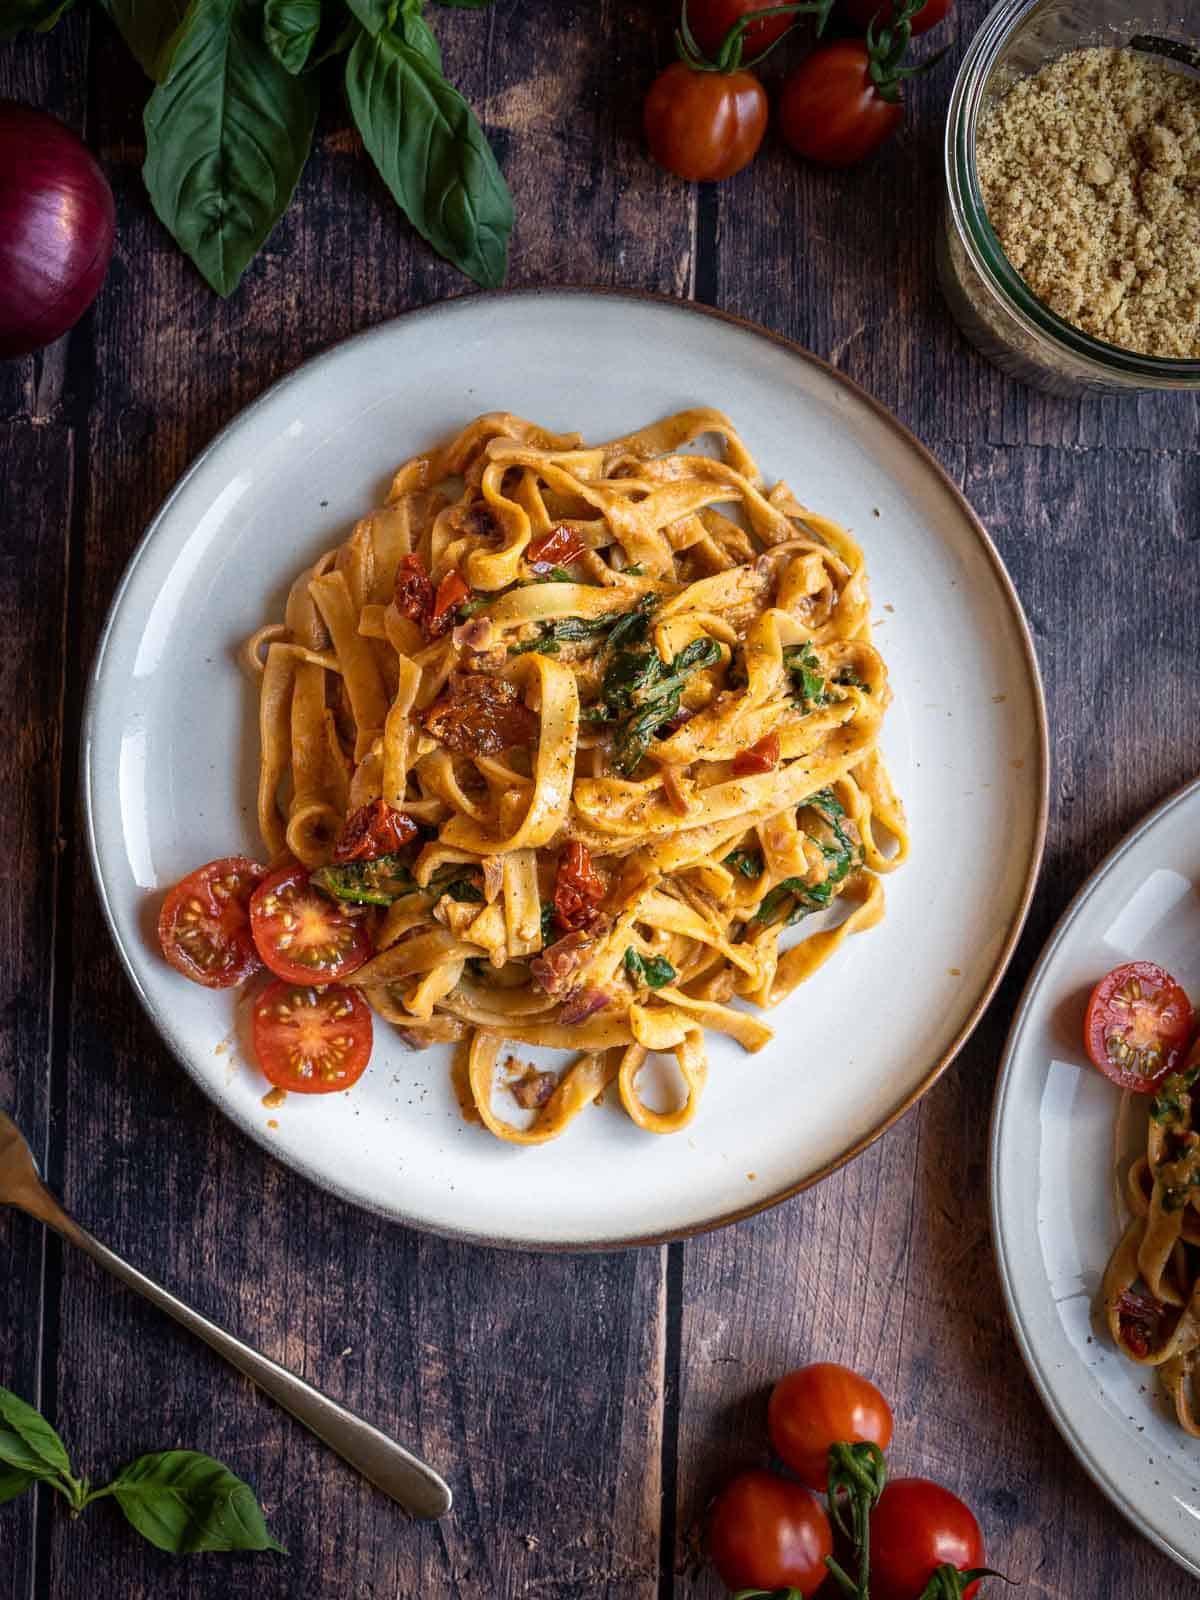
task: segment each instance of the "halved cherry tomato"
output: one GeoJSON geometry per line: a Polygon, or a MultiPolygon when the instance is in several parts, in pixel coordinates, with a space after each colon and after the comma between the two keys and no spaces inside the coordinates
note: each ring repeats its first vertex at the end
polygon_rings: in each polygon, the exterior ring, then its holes
{"type": "MultiPolygon", "coordinates": [[[[770,8],[783,0],[689,0],[687,12],[689,26],[696,42],[707,57],[715,58],[730,29],[742,16],[770,8]]],[[[742,35],[743,58],[757,56],[780,38],[796,20],[794,15],[760,19],[749,24],[742,35]]]]}
{"type": "Polygon", "coordinates": [[[526,559],[534,571],[540,571],[556,565],[565,566],[576,560],[587,549],[587,545],[575,528],[563,523],[540,538],[532,541],[526,551],[526,559]]]}
{"type": "Polygon", "coordinates": [[[160,913],[158,931],[163,953],[169,963],[189,979],[210,988],[233,987],[263,965],[250,934],[248,908],[252,894],[269,870],[246,858],[237,856],[215,860],[195,870],[169,891],[160,913]]]}
{"type": "Polygon", "coordinates": [[[761,145],[768,121],[768,100],[760,82],[744,69],[727,73],[694,70],[681,60],[668,66],[651,85],[643,109],[644,125],[651,157],[659,166],[684,179],[711,182],[733,176],[751,161],[761,145]]]}
{"type": "Polygon", "coordinates": [[[426,629],[427,634],[432,638],[444,635],[453,626],[457,609],[471,595],[469,586],[458,571],[452,569],[441,580],[438,586],[434,603],[426,629]]]}
{"type": "Polygon", "coordinates": [[[1088,1055],[1095,1066],[1119,1086],[1137,1093],[1147,1093],[1179,1063],[1193,1028],[1193,1009],[1184,991],[1170,974],[1154,963],[1139,961],[1120,965],[1100,980],[1090,996],[1085,1017],[1084,1036],[1088,1055]]]}
{"type": "Polygon", "coordinates": [[[254,1046],[260,1068],[272,1084],[288,1091],[302,1093],[326,1093],[348,1088],[360,1078],[370,1058],[373,1036],[370,1007],[355,990],[336,986],[321,988],[277,980],[255,999],[252,1022],[254,1046]]]}
{"type": "Polygon", "coordinates": [[[380,797],[351,814],[347,819],[333,848],[333,860],[338,863],[360,860],[377,860],[381,856],[395,853],[417,836],[417,824],[403,812],[396,810],[380,797]]]}
{"type": "MultiPolygon", "coordinates": [[[[936,1570],[945,1564],[966,1572],[984,1566],[984,1547],[978,1522],[969,1508],[950,1491],[927,1479],[890,1479],[870,1516],[870,1591],[872,1600],[919,1600],[936,1570]]],[[[974,1595],[980,1586],[978,1580],[964,1588],[964,1600],[974,1595]]]]}
{"type": "Polygon", "coordinates": [[[1131,1354],[1139,1359],[1144,1359],[1161,1344],[1167,1306],[1148,1292],[1131,1289],[1122,1292],[1117,1299],[1116,1305],[1118,1324],[1122,1340],[1131,1354]]]}
{"type": "Polygon", "coordinates": [[[765,1469],[750,1469],[730,1481],[713,1506],[709,1536],[711,1558],[721,1579],[732,1590],[779,1590],[792,1588],[805,1597],[815,1594],[829,1576],[824,1559],[832,1553],[833,1541],[829,1520],[822,1506],[806,1488],[765,1469]]]}
{"type": "Polygon", "coordinates": [[[309,887],[309,872],[297,863],[276,871],[261,884],[250,899],[250,924],[254,942],[264,963],[276,975],[291,983],[326,984],[335,983],[363,965],[372,952],[365,920],[309,887]]]}
{"type": "Polygon", "coordinates": [[[781,136],[793,150],[809,160],[832,166],[849,166],[863,159],[881,145],[895,130],[903,118],[902,100],[883,98],[870,74],[870,55],[865,45],[857,40],[840,40],[817,48],[806,57],[785,82],[778,103],[781,136]]]}
{"type": "MultiPolygon", "coordinates": [[[[894,0],[844,0],[844,9],[849,20],[865,30],[874,20],[876,29],[893,25],[895,14],[894,0]]],[[[951,9],[952,0],[925,0],[924,4],[909,20],[909,27],[914,36],[921,35],[939,24],[951,9]]]]}
{"type": "Polygon", "coordinates": [[[410,553],[401,558],[397,569],[394,588],[394,603],[400,615],[424,627],[433,609],[434,596],[432,583],[421,557],[410,553]]]}
{"type": "Polygon", "coordinates": [[[778,764],[781,752],[781,742],[778,734],[769,733],[745,750],[738,752],[733,761],[732,772],[735,777],[766,773],[773,770],[778,764]]]}
{"type": "Polygon", "coordinates": [[[558,863],[554,895],[555,914],[559,925],[565,930],[577,930],[586,926],[607,891],[605,881],[595,869],[588,846],[573,840],[566,845],[558,863]]]}
{"type": "Polygon", "coordinates": [[[873,1383],[850,1369],[834,1363],[817,1362],[787,1374],[777,1382],[768,1403],[768,1428],[774,1452],[810,1489],[826,1490],[829,1449],[835,1442],[872,1442],[886,1452],[892,1438],[893,1418],[889,1403],[873,1383]]]}

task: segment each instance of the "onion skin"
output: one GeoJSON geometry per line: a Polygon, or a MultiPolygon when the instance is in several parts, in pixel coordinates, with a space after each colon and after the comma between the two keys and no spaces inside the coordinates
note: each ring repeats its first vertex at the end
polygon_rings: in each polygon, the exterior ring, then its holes
{"type": "Polygon", "coordinates": [[[0,100],[0,359],[25,356],[58,338],[79,320],[95,299],[109,267],[115,235],[115,208],[112,191],[97,161],[77,136],[50,114],[10,100],[0,100]]]}

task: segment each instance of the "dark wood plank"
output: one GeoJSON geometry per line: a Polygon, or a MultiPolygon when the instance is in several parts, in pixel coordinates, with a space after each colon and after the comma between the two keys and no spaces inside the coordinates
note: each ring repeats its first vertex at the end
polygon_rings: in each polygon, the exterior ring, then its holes
{"type": "MultiPolygon", "coordinates": [[[[257,1485],[290,1559],[187,1566],[138,1545],[108,1507],[77,1528],[56,1520],[45,1581],[62,1600],[90,1593],[96,1570],[119,1572],[124,1597],[413,1594],[607,1596],[645,1600],[657,1592],[659,1469],[663,1385],[662,1252],[548,1260],[453,1246],[385,1225],[320,1194],[243,1142],[186,1081],[134,1005],[83,873],[73,919],[77,961],[70,1014],[72,1114],[63,1152],[65,1194],[96,1230],[221,1319],[402,1437],[445,1469],[457,1493],[456,1516],[436,1529],[407,1524],[399,1512],[200,1349],[79,1260],[65,1265],[59,1382],[61,1407],[85,1423],[97,1472],[143,1449],[180,1442],[217,1453],[257,1485]]],[[[82,657],[89,656],[120,569],[157,501],[218,426],[312,350],[406,307],[467,286],[411,238],[335,108],[323,123],[318,147],[291,211],[232,300],[216,302],[151,216],[138,176],[140,84],[100,25],[95,77],[107,85],[96,130],[118,193],[121,245],[96,315],[96,374],[83,557],[82,657]]],[[[689,270],[691,196],[647,168],[626,185],[623,121],[631,96],[592,94],[600,56],[574,49],[585,6],[546,11],[535,72],[521,31],[469,12],[437,12],[449,68],[499,135],[521,212],[513,279],[611,280],[621,267],[608,248],[613,217],[624,218],[624,271],[667,291],[680,289],[689,270]]],[[[615,65],[618,83],[641,68],[615,65]]]]}
{"type": "MultiPolygon", "coordinates": [[[[0,879],[0,923],[4,931],[3,1026],[0,1030],[0,1106],[10,1112],[44,1162],[50,1137],[51,990],[56,908],[60,762],[62,738],[63,619],[72,482],[70,430],[63,426],[0,422],[0,482],[5,485],[5,531],[0,553],[0,705],[4,705],[8,732],[0,747],[0,785],[5,797],[0,823],[5,871],[0,879]]],[[[0,1238],[6,1315],[0,1318],[0,1382],[34,1403],[54,1409],[53,1393],[44,1394],[41,1352],[44,1277],[48,1264],[43,1231],[13,1212],[0,1212],[0,1238]]],[[[3,1509],[0,1548],[13,1556],[0,1564],[1,1600],[27,1595],[33,1551],[33,1495],[3,1509]]]]}
{"type": "MultiPolygon", "coordinates": [[[[1190,620],[1200,602],[1200,576],[1192,552],[1200,527],[1200,460],[1166,452],[945,448],[942,457],[991,529],[1024,598],[1043,667],[1053,733],[1053,800],[1046,863],[1034,907],[1010,974],[958,1063],[924,1101],[856,1164],[776,1212],[688,1246],[684,1264],[679,1567],[694,1558],[707,1497],[739,1466],[765,1458],[765,1402],[770,1383],[783,1371],[812,1359],[840,1359],[871,1373],[896,1404],[895,1458],[905,1472],[930,1476],[961,1493],[979,1511],[994,1564],[1056,1600],[1074,1600],[1081,1592],[1139,1595],[1179,1588],[1178,1569],[1129,1528],[1076,1464],[1036,1398],[1010,1333],[989,1246],[985,1138],[996,1067],[1021,986],[1056,917],[1087,874],[1139,815],[1193,774],[1200,717],[1190,620]]],[[[716,1596],[721,1590],[709,1574],[690,1593],[716,1596]]]]}

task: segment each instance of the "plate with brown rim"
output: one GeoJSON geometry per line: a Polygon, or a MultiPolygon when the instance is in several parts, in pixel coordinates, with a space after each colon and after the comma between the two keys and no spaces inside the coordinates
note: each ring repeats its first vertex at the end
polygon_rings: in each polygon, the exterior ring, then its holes
{"type": "Polygon", "coordinates": [[[680,302],[621,292],[542,290],[447,301],[379,326],[310,361],[235,418],[190,468],[151,523],[117,591],[93,671],[84,728],[83,785],[89,844],[105,912],[130,978],[166,1044],[238,1127],[317,1184],[369,1209],[442,1234],[529,1248],[570,1249],[638,1244],[711,1228],[777,1202],[816,1181],[865,1148],[930,1086],[968,1037],[1007,965],[1032,893],[1045,835],[1048,760],[1045,708],[1029,630],[998,553],[957,489],[912,435],[858,387],[815,357],[760,328],[680,302]],[[866,550],[875,634],[895,691],[882,743],[911,824],[911,859],[886,881],[887,913],[769,1016],[776,1038],[757,1056],[710,1035],[708,1084],[694,1120],[669,1138],[639,1131],[614,1103],[599,1103],[551,1145],[513,1148],[463,1120],[450,1080],[448,1051],[410,1052],[381,1024],[369,1073],[351,1092],[263,1105],[265,1083],[239,1043],[231,995],[190,986],[162,962],[152,931],[164,890],[199,862],[230,853],[261,854],[254,820],[257,749],[253,695],[236,662],[241,641],[279,610],[293,575],[381,500],[394,465],[488,410],[508,410],[598,441],[696,404],[726,411],[769,480],[784,478],[805,504],[849,527],[866,550]]]}

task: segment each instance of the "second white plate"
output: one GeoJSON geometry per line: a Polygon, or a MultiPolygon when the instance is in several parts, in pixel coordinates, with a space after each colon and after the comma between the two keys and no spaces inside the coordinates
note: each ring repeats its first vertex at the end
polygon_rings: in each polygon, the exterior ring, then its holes
{"type": "Polygon", "coordinates": [[[423,1227],[497,1242],[562,1248],[629,1243],[712,1226],[784,1197],[860,1150],[931,1083],[970,1031],[1003,971],[1027,908],[1046,823],[1046,732],[1038,673],[1023,616],[998,556],[959,493],[913,437],[840,374],[766,332],[679,303],[622,294],[556,291],[451,301],[378,328],[309,363],[239,416],[194,465],[154,521],[119,590],[97,661],[85,728],[84,789],[93,862],[113,933],[138,992],[168,1044],[230,1118],[283,1160],[350,1200],[423,1227]],[[726,410],[770,479],[786,478],[803,502],[851,527],[866,549],[878,642],[896,690],[884,747],[911,820],[911,862],[887,882],[888,913],[771,1016],[775,1043],[752,1058],[723,1038],[710,1039],[710,1081],[694,1123],[669,1139],[641,1133],[614,1105],[594,1108],[553,1145],[519,1151],[462,1122],[450,1085],[446,1051],[412,1055],[381,1025],[370,1072],[351,1093],[263,1107],[264,1082],[232,1040],[233,997],[191,987],[161,961],[152,930],[163,889],[203,860],[238,851],[255,856],[256,708],[234,658],[241,640],[280,612],[291,578],[382,498],[394,465],[489,409],[508,409],[597,441],[697,403],[726,410]]]}

